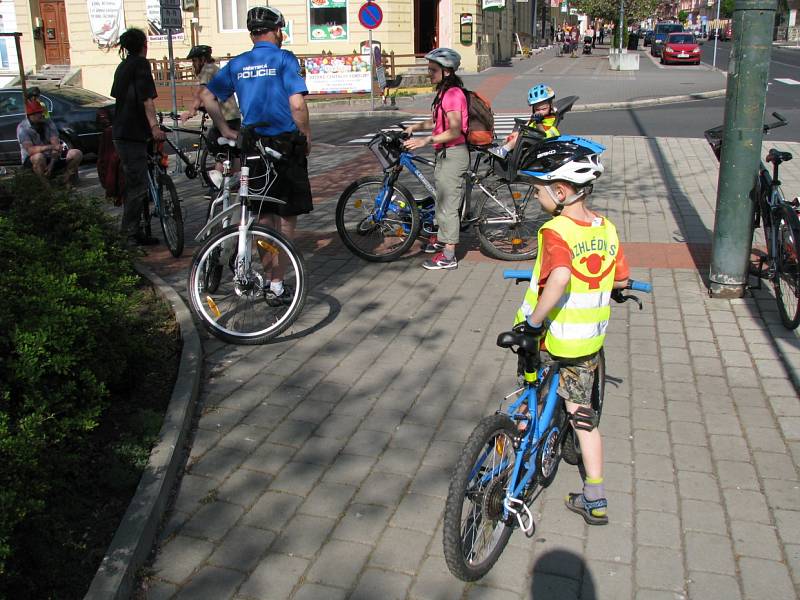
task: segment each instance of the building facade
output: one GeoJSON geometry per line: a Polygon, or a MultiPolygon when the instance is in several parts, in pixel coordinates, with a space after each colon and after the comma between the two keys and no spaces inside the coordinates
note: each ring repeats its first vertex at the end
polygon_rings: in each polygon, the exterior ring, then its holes
{"type": "MultiPolygon", "coordinates": [[[[149,37],[149,58],[160,58],[167,55],[167,32],[161,27],[159,0],[0,0],[0,8],[6,6],[15,23],[2,23],[6,30],[22,32],[22,54],[26,69],[41,69],[46,65],[70,65],[80,71],[77,81],[87,88],[107,94],[120,56],[113,45],[125,28],[134,26],[145,30],[149,37]]],[[[450,46],[462,54],[464,71],[477,71],[509,58],[519,51],[523,40],[530,39],[532,2],[517,0],[377,0],[384,16],[381,25],[373,31],[373,40],[380,43],[383,51],[402,55],[423,54],[436,46],[450,46]]],[[[324,51],[339,55],[360,52],[361,43],[368,39],[368,31],[360,24],[358,14],[364,0],[271,0],[267,3],[281,10],[287,19],[285,47],[300,55],[320,54],[324,51]]],[[[211,45],[216,55],[238,54],[252,47],[245,27],[248,8],[265,3],[259,0],[181,0],[183,29],[173,31],[173,45],[176,58],[184,58],[193,44],[211,45]]]]}

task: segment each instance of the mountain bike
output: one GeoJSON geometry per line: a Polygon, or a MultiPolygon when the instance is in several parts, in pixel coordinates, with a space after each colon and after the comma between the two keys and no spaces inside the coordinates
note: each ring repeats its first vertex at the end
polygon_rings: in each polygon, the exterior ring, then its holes
{"type": "Polygon", "coordinates": [[[169,160],[164,150],[164,142],[157,142],[151,141],[148,146],[147,167],[147,198],[144,203],[142,215],[142,229],[148,238],[152,235],[151,218],[153,214],[158,215],[166,244],[171,253],[175,257],[179,257],[182,253],[184,245],[184,229],[182,209],[174,183],[167,171],[169,160]],[[153,206],[153,212],[150,208],[151,201],[153,206]]]}
{"type": "MultiPolygon", "coordinates": [[[[553,482],[562,459],[571,464],[581,464],[580,447],[563,399],[557,393],[562,360],[541,360],[539,337],[513,330],[499,334],[496,344],[517,354],[520,387],[502,399],[496,413],[481,420],[468,438],[451,478],[444,512],[443,543],[446,562],[452,574],[463,581],[474,581],[484,576],[498,560],[515,529],[520,529],[530,538],[535,532],[535,522],[529,507],[542,491],[553,482]],[[510,399],[512,404],[503,410],[503,403],[510,399]]],[[[605,383],[605,359],[601,348],[592,391],[592,407],[599,419],[602,412],[605,383]]],[[[504,271],[504,277],[519,282],[531,280],[532,271],[504,271]]],[[[612,292],[612,299],[620,303],[633,300],[643,307],[638,298],[619,289],[612,292]]],[[[647,283],[629,280],[628,289],[650,292],[652,287],[647,283]]]]}
{"type": "Polygon", "coordinates": [[[184,173],[188,179],[194,179],[199,175],[205,186],[210,188],[212,195],[216,194],[219,189],[219,184],[215,182],[211,173],[216,170],[217,156],[217,150],[214,145],[215,140],[209,140],[208,136],[210,125],[210,119],[205,110],[200,109],[201,116],[200,129],[194,129],[168,126],[163,123],[164,119],[169,118],[177,121],[178,116],[172,112],[168,113],[158,112],[157,117],[162,130],[168,133],[184,133],[194,136],[198,136],[198,140],[191,143],[191,149],[194,153],[194,157],[190,156],[168,137],[166,142],[185,165],[184,173]]]}
{"type": "Polygon", "coordinates": [[[284,159],[283,155],[258,140],[248,142],[257,127],[267,127],[268,123],[259,123],[243,129],[239,147],[234,140],[226,140],[229,156],[224,163],[222,188],[209,207],[209,218],[195,239],[205,240],[193,256],[187,286],[190,309],[210,333],[226,342],[242,344],[261,344],[285,331],[298,317],[306,301],[308,290],[306,270],[303,258],[292,242],[276,230],[255,222],[264,202],[285,204],[282,200],[268,196],[268,192],[277,177],[273,163],[284,159]],[[242,162],[237,203],[230,204],[232,174],[230,170],[231,156],[240,156],[242,162]],[[284,292],[281,296],[270,295],[270,282],[277,269],[283,272],[284,292]]]}
{"type": "MultiPolygon", "coordinates": [[[[356,180],[344,190],[337,203],[336,214],[337,231],[345,245],[355,254],[364,260],[382,262],[397,259],[408,251],[420,234],[427,237],[435,233],[435,188],[416,166],[433,167],[435,162],[406,151],[402,145],[407,136],[403,133],[404,125],[400,123],[393,128],[378,132],[367,145],[384,169],[383,177],[370,176],[356,180]],[[417,199],[398,179],[405,168],[428,193],[417,199]]],[[[481,247],[487,255],[501,260],[514,261],[535,258],[537,251],[537,233],[541,225],[550,218],[533,199],[534,191],[530,183],[517,179],[517,169],[539,145],[546,142],[543,134],[526,127],[527,119],[515,119],[515,130],[520,130],[520,140],[507,160],[500,160],[488,152],[488,147],[470,146],[471,156],[470,167],[464,176],[463,194],[459,211],[461,230],[474,226],[481,247]],[[475,200],[472,195],[476,188],[481,192],[475,200]]],[[[578,96],[567,96],[553,104],[558,125],[577,100],[578,96]]]]}
{"type": "MultiPolygon", "coordinates": [[[[759,164],[757,177],[750,196],[754,204],[753,235],[761,225],[767,254],[760,256],[756,272],[758,283],[754,288],[759,290],[762,278],[772,281],[782,323],[786,328],[795,329],[800,323],[800,217],[800,201],[796,198],[790,202],[784,198],[779,177],[779,168],[782,163],[792,159],[792,154],[772,148],[767,153],[766,162],[772,165],[771,171],[764,161],[759,164]]],[[[705,136],[719,160],[725,126],[719,126],[705,131],[705,136]]],[[[764,132],[787,125],[788,121],[780,113],[774,112],[775,122],[764,124],[764,132]]]]}
{"type": "MultiPolygon", "coordinates": [[[[336,206],[336,226],[343,243],[356,255],[365,260],[376,262],[387,262],[398,258],[408,251],[421,233],[426,236],[434,234],[435,188],[416,165],[434,167],[433,161],[404,150],[402,144],[407,137],[402,131],[384,130],[375,135],[368,145],[384,168],[383,177],[367,176],[352,182],[342,193],[336,206]],[[423,197],[418,198],[397,179],[405,168],[428,193],[423,197]]],[[[492,180],[494,157],[483,148],[472,147],[474,154],[466,174],[459,214],[462,231],[475,224],[481,248],[492,257],[504,260],[524,260],[536,256],[537,230],[549,217],[532,199],[533,187],[526,183],[492,180]],[[481,196],[473,201],[474,188],[480,189],[481,196]]]]}

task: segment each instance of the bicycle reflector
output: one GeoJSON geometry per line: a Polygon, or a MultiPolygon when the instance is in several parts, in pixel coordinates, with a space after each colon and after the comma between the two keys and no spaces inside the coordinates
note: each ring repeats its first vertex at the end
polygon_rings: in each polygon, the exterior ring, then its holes
{"type": "Polygon", "coordinates": [[[157,143],[156,150],[160,157],[160,166],[167,168],[169,163],[169,158],[164,149],[164,142],[162,141],[157,143]]]}
{"type": "Polygon", "coordinates": [[[214,300],[210,296],[206,296],[206,302],[209,308],[213,314],[215,318],[219,318],[221,316],[221,312],[218,307],[214,300]]]}
{"type": "Polygon", "coordinates": [[[263,240],[258,240],[257,243],[258,247],[272,254],[277,256],[279,253],[278,249],[273,245],[263,240]]]}

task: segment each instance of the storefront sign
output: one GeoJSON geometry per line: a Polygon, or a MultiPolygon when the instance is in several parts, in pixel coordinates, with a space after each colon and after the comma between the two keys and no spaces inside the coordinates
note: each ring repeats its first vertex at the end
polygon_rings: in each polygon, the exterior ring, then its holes
{"type": "Polygon", "coordinates": [[[347,3],[346,0],[309,0],[309,5],[311,9],[338,8],[345,8],[347,3]]]}
{"type": "Polygon", "coordinates": [[[310,94],[370,92],[371,86],[370,57],[359,55],[347,55],[345,56],[332,56],[305,58],[304,63],[306,72],[305,79],[310,94]]]}
{"type": "Polygon", "coordinates": [[[469,13],[460,13],[460,29],[459,33],[460,43],[465,46],[473,44],[473,15],[469,13]]]}
{"type": "Polygon", "coordinates": [[[311,25],[311,39],[315,41],[336,40],[346,40],[348,33],[346,25],[311,25]]]}
{"type": "Polygon", "coordinates": [[[125,27],[123,0],[87,0],[87,7],[93,41],[101,48],[109,48],[115,45],[125,27]]]}
{"type": "MultiPolygon", "coordinates": [[[[146,0],[147,34],[149,42],[166,42],[167,38],[167,33],[166,28],[162,27],[161,20],[161,3],[157,0],[146,0]]],[[[179,41],[184,39],[185,35],[182,27],[172,29],[172,40],[179,41]]]]}
{"type": "Polygon", "coordinates": [[[482,6],[483,10],[503,10],[505,7],[505,0],[482,0],[482,6]]]}

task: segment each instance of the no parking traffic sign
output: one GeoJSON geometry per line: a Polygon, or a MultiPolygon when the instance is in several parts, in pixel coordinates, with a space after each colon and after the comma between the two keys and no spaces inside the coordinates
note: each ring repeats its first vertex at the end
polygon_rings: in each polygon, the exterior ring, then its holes
{"type": "Polygon", "coordinates": [[[358,13],[359,22],[366,29],[371,30],[380,26],[383,17],[382,10],[378,4],[368,1],[361,6],[358,13]]]}

